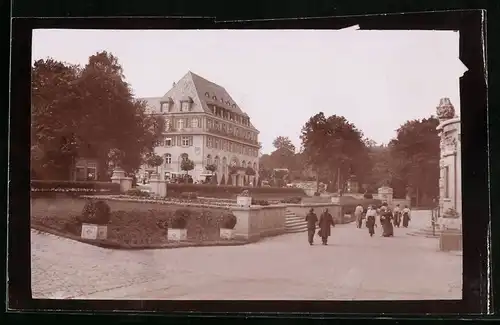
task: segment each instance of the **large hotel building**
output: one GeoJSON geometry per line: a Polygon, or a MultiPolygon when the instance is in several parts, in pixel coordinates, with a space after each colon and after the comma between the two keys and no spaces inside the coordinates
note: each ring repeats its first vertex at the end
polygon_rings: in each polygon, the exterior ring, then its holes
{"type": "MultiPolygon", "coordinates": [[[[189,159],[194,162],[195,168],[189,172],[194,181],[204,181],[204,175],[209,174],[205,167],[211,164],[217,165],[217,179],[220,184],[223,174],[226,181],[231,177],[234,185],[243,185],[243,175],[229,175],[229,166],[252,167],[257,173],[259,169],[259,147],[258,136],[259,132],[252,124],[248,115],[242,111],[224,88],[189,71],[183,78],[173,85],[171,89],[162,97],[156,98],[140,98],[146,101],[149,114],[165,116],[165,126],[164,139],[158,143],[155,149],[155,153],[163,157],[164,163],[158,169],[161,179],[172,178],[185,172],[181,170],[181,159],[189,159]]],[[[151,172],[157,169],[150,166],[143,166],[142,173],[151,172]]]]}

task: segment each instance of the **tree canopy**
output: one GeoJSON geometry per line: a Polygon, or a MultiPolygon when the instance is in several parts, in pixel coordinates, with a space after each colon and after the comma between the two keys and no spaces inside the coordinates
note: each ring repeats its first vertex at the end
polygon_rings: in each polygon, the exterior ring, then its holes
{"type": "Polygon", "coordinates": [[[48,178],[67,179],[77,157],[94,158],[99,162],[99,177],[106,177],[110,156],[110,151],[115,150],[121,152],[120,161],[121,167],[128,172],[133,172],[142,164],[147,153],[153,152],[153,143],[160,137],[165,122],[160,118],[149,116],[145,111],[145,103],[134,99],[131,89],[125,81],[123,70],[116,57],[106,51],[90,56],[87,64],[83,67],[69,64],[50,59],[36,61],[32,68],[32,152],[37,159],[32,161],[32,168],[37,170],[37,174],[48,178]]]}
{"type": "Polygon", "coordinates": [[[342,187],[351,174],[357,174],[360,179],[366,167],[368,151],[361,132],[343,116],[334,115],[327,117],[321,112],[311,117],[307,122],[302,129],[301,137],[303,150],[307,164],[311,166],[317,171],[319,175],[324,174],[333,184],[337,181],[342,187]]]}

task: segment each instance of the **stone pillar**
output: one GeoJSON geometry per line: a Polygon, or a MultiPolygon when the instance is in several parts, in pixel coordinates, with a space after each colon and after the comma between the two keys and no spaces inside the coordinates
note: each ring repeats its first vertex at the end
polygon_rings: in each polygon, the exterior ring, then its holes
{"type": "Polygon", "coordinates": [[[385,186],[383,186],[378,189],[378,197],[382,202],[387,202],[388,206],[391,208],[392,208],[393,202],[393,190],[391,187],[385,186]]]}
{"type": "Polygon", "coordinates": [[[161,180],[158,174],[156,173],[152,173],[151,175],[150,182],[151,192],[156,195],[162,197],[166,197],[167,189],[166,181],[165,180],[161,180]]]}
{"type": "Polygon", "coordinates": [[[111,178],[112,183],[120,184],[120,191],[122,192],[126,192],[132,188],[132,177],[127,177],[125,176],[125,172],[122,168],[117,168],[113,170],[113,174],[111,178]]]}
{"type": "Polygon", "coordinates": [[[440,133],[441,140],[440,147],[440,168],[439,191],[439,210],[441,218],[437,221],[440,227],[445,226],[449,228],[461,229],[462,225],[462,203],[461,172],[461,141],[460,118],[454,117],[452,118],[440,118],[441,122],[437,129],[440,133]],[[458,213],[459,217],[455,219],[448,219],[442,217],[452,209],[458,213]]]}

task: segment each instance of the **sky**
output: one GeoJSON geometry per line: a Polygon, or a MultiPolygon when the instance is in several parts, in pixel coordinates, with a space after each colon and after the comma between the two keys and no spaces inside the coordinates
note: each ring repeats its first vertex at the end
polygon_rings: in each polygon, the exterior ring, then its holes
{"type": "Polygon", "coordinates": [[[105,50],[118,57],[127,81],[131,86],[136,97],[161,97],[182,77],[190,71],[224,87],[240,107],[249,115],[254,126],[260,131],[259,140],[263,144],[262,153],[273,152],[272,141],[278,136],[288,136],[299,150],[301,145],[300,136],[302,127],[310,117],[321,111],[327,116],[335,114],[343,116],[361,130],[365,136],[381,144],[386,144],[396,136],[396,130],[408,120],[426,118],[435,113],[440,98],[448,97],[459,113],[459,79],[467,69],[459,59],[459,32],[450,31],[303,30],[59,30],[41,29],[33,31],[32,60],[50,58],[70,63],[85,65],[89,56],[105,50]]]}

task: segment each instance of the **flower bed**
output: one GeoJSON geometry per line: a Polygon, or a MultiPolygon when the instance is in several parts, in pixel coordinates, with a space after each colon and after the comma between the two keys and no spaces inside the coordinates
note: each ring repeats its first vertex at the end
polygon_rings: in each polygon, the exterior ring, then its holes
{"type": "Polygon", "coordinates": [[[305,192],[299,188],[289,188],[267,187],[249,187],[229,186],[221,185],[199,184],[167,184],[167,197],[179,197],[184,192],[196,192],[200,196],[205,196],[221,198],[234,198],[245,190],[249,191],[250,196],[265,199],[274,198],[281,199],[294,196],[306,196],[305,192]]]}
{"type": "Polygon", "coordinates": [[[40,197],[57,196],[60,194],[64,194],[69,196],[73,196],[95,194],[116,194],[120,192],[120,184],[105,182],[75,181],[32,180],[31,181],[31,197],[40,197]]]}
{"type": "MultiPolygon", "coordinates": [[[[124,248],[138,248],[178,246],[183,247],[192,245],[197,246],[206,244],[213,245],[220,242],[220,226],[223,214],[227,210],[214,208],[204,209],[190,208],[191,215],[187,220],[187,243],[174,244],[167,240],[167,225],[171,225],[174,212],[179,208],[174,206],[164,206],[160,208],[144,210],[140,209],[111,211],[108,229],[107,240],[95,241],[81,240],[81,241],[105,247],[124,248]]],[[[32,228],[70,238],[80,240],[81,226],[81,216],[74,211],[70,213],[52,213],[47,210],[45,215],[38,211],[31,216],[32,228]]],[[[235,241],[234,244],[242,243],[240,241],[235,241]]],[[[225,244],[230,244],[226,239],[225,244]]]]}

